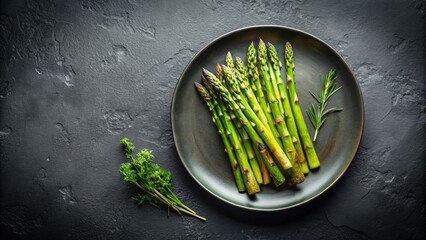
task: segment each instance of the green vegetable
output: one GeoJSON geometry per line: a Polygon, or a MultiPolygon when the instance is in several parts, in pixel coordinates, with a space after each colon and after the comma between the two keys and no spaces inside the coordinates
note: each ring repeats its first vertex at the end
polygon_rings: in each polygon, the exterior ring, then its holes
{"type": "Polygon", "coordinates": [[[253,42],[248,46],[247,56],[248,78],[252,88],[255,93],[260,105],[263,112],[267,119],[266,124],[270,129],[276,140],[283,148],[281,141],[279,141],[279,133],[275,126],[272,114],[269,106],[266,100],[265,93],[264,94],[265,87],[261,85],[264,83],[260,81],[259,70],[257,66],[257,51],[255,47],[253,42]]]}
{"type": "MultiPolygon", "coordinates": [[[[218,111],[219,109],[223,116],[224,112],[219,106],[214,104],[215,98],[213,98],[209,91],[208,92],[209,87],[205,87],[198,83],[194,83],[198,92],[202,98],[208,106],[212,114],[212,119],[217,127],[220,134],[227,153],[230,161],[231,167],[233,171],[238,191],[243,192],[246,190],[245,185],[247,185],[250,192],[254,191],[250,184],[254,177],[250,174],[243,174],[240,166],[245,167],[250,167],[247,157],[246,153],[245,153],[234,126],[232,124],[231,120],[226,117],[221,118],[220,120],[218,111]],[[238,162],[243,162],[243,165],[242,165],[238,162]]],[[[204,78],[202,82],[207,82],[204,78]]]]}
{"type": "Polygon", "coordinates": [[[306,112],[311,122],[315,129],[315,133],[313,139],[314,142],[317,137],[319,130],[326,120],[326,115],[332,112],[342,111],[342,108],[330,108],[326,110],[326,108],[329,98],[338,91],[342,86],[338,87],[335,82],[337,78],[335,69],[331,69],[326,77],[320,76],[322,84],[322,88],[318,97],[311,92],[310,93],[315,99],[319,105],[312,104],[310,109],[306,112]]]}
{"type": "MultiPolygon", "coordinates": [[[[256,116],[252,109],[248,105],[248,103],[243,101],[241,97],[239,101],[245,102],[243,103],[237,103],[233,98],[237,98],[236,93],[232,94],[214,74],[203,68],[203,74],[220,97],[229,110],[233,112],[240,122],[252,141],[257,147],[268,170],[276,186],[281,185],[285,180],[277,165],[274,161],[267,147],[268,144],[264,143],[268,141],[271,142],[271,139],[274,139],[271,133],[267,131],[261,122],[256,116]],[[246,113],[248,117],[245,116],[246,113]]],[[[272,154],[278,158],[286,158],[288,160],[281,148],[277,149],[270,147],[272,154]]],[[[234,82],[235,80],[232,72],[224,65],[222,68],[225,74],[232,75],[227,77],[230,79],[224,78],[228,81],[234,82]]],[[[270,145],[274,147],[278,144],[275,141],[275,145],[270,145]]]]}
{"type": "Polygon", "coordinates": [[[288,183],[291,185],[299,184],[304,181],[304,175],[301,169],[299,164],[295,164],[296,152],[291,136],[285,122],[284,117],[284,109],[282,106],[281,100],[275,76],[273,72],[270,72],[273,70],[272,66],[268,60],[267,48],[263,41],[260,38],[259,43],[259,54],[258,56],[260,64],[260,67],[266,89],[266,94],[268,102],[271,108],[274,119],[274,123],[276,126],[280,134],[280,138],[284,147],[284,150],[290,162],[293,167],[285,172],[290,176],[288,183]]]}
{"type": "Polygon", "coordinates": [[[302,145],[305,152],[310,169],[314,169],[320,167],[320,162],[317,155],[316,151],[306,125],[300,105],[298,96],[296,88],[295,76],[294,72],[295,68],[294,58],[292,46],[288,41],[285,46],[285,55],[287,84],[290,101],[290,103],[293,113],[299,134],[301,140],[303,145],[302,145]]]}
{"type": "Polygon", "coordinates": [[[171,208],[180,214],[184,213],[192,216],[204,221],[206,221],[206,218],[200,216],[194,211],[182,203],[177,196],[173,193],[172,178],[171,172],[163,169],[158,164],[153,164],[152,160],[153,158],[152,151],[145,149],[141,150],[137,155],[136,159],[133,157],[134,145],[128,138],[123,138],[121,141],[121,145],[123,146],[126,157],[132,161],[121,164],[120,171],[123,176],[124,181],[135,185],[143,191],[133,198],[139,205],[147,203],[151,205],[159,208],[166,205],[168,214],[170,216],[170,208],[171,208]]]}
{"type": "Polygon", "coordinates": [[[238,57],[236,57],[235,75],[240,85],[240,89],[244,94],[248,103],[249,103],[255,113],[269,131],[271,131],[270,127],[269,126],[267,118],[264,112],[253,91],[247,76],[248,74],[247,69],[242,59],[238,57]]]}
{"type": "Polygon", "coordinates": [[[306,174],[310,171],[305,157],[298,131],[289,100],[288,94],[284,84],[284,79],[281,73],[282,68],[282,64],[278,56],[278,53],[275,47],[270,43],[268,43],[268,54],[272,67],[269,71],[272,71],[271,76],[273,75],[275,76],[280,96],[284,111],[284,118],[291,136],[296,152],[295,163],[301,167],[302,172],[306,174]]]}
{"type": "MultiPolygon", "coordinates": [[[[218,100],[220,110],[222,111],[224,115],[222,118],[229,123],[224,125],[228,130],[230,136],[234,133],[238,135],[238,132],[240,137],[243,142],[244,148],[246,151],[249,162],[255,177],[258,184],[264,184],[263,181],[262,175],[258,161],[256,158],[252,144],[247,133],[245,129],[243,129],[241,123],[237,120],[235,116],[232,112],[230,114],[225,105],[220,97],[215,94],[214,90],[209,81],[202,75],[203,82],[206,87],[210,92],[212,96],[218,100]],[[233,114],[233,117],[229,116],[233,114]]],[[[216,74],[219,81],[224,82],[224,73],[222,68],[218,63],[216,66],[216,74]]]]}
{"type": "MultiPolygon", "coordinates": [[[[246,120],[247,123],[251,123],[253,127],[259,135],[255,135],[261,137],[272,153],[276,158],[283,169],[288,169],[292,167],[290,162],[288,158],[281,147],[278,143],[273,135],[257,116],[255,112],[240,94],[236,92],[233,94],[235,101],[228,101],[226,96],[230,93],[224,88],[215,88],[222,96],[222,98],[230,103],[231,108],[236,108],[237,111],[234,110],[235,114],[239,117],[241,122],[243,122],[246,120]],[[237,113],[239,109],[242,115],[240,118],[237,113]]],[[[225,78],[233,89],[238,89],[238,84],[234,72],[229,67],[224,66],[222,67],[226,77],[225,78]]],[[[219,86],[215,84],[211,84],[214,86],[219,86]]],[[[233,97],[229,96],[229,100],[233,97]]]]}
{"type": "MultiPolygon", "coordinates": [[[[246,64],[239,56],[235,57],[235,63],[231,52],[227,52],[225,59],[225,65],[216,64],[216,75],[202,67],[202,84],[195,83],[196,88],[210,109],[213,119],[221,136],[229,158],[238,187],[238,180],[243,181],[245,188],[250,195],[260,191],[253,180],[254,177],[259,185],[273,182],[275,186],[279,186],[285,182],[289,187],[303,182],[307,173],[312,169],[320,167],[320,162],[306,124],[300,104],[296,88],[294,54],[290,43],[285,43],[284,60],[283,64],[274,45],[270,43],[266,45],[260,38],[257,50],[253,42],[248,46],[246,64]],[[237,178],[236,174],[240,173],[243,178],[237,178]],[[236,171],[236,166],[240,167],[240,171],[236,171]]],[[[313,105],[308,114],[312,123],[316,129],[315,138],[328,113],[342,110],[337,108],[326,109],[327,101],[339,88],[334,83],[336,77],[333,69],[323,81],[323,89],[318,97],[310,92],[320,106],[313,105]]]]}

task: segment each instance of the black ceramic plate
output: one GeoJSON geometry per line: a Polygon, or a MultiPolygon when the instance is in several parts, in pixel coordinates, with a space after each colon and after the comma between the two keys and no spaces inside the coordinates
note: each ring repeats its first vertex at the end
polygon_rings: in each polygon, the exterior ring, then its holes
{"type": "MultiPolygon", "coordinates": [[[[318,196],[331,187],[344,173],[352,161],[359,145],[363,129],[364,110],[362,97],[358,83],[348,67],[340,56],[324,42],[313,36],[298,30],[279,26],[255,26],[237,30],[224,35],[216,39],[198,53],[188,65],[177,84],[173,98],[171,113],[173,136],[177,150],[182,162],[189,173],[203,188],[213,195],[224,201],[239,207],[256,210],[269,211],[290,208],[304,203],[318,196]],[[322,128],[315,144],[321,163],[320,169],[307,175],[305,181],[294,189],[283,187],[263,186],[261,192],[252,197],[244,193],[238,193],[234,182],[232,173],[220,138],[212,121],[210,112],[195,90],[194,82],[200,82],[200,76],[202,67],[214,72],[215,63],[224,63],[224,57],[229,50],[235,56],[241,56],[245,61],[247,48],[252,41],[257,45],[260,36],[264,41],[274,43],[283,62],[284,43],[288,41],[293,45],[295,57],[295,69],[297,88],[302,108],[305,112],[314,100],[308,93],[309,89],[316,93],[320,90],[320,74],[325,75],[332,68],[336,69],[338,76],[337,82],[343,88],[330,99],[329,106],[343,107],[343,112],[331,114],[322,128]]],[[[312,134],[313,130],[305,114],[305,119],[312,134]]]]}

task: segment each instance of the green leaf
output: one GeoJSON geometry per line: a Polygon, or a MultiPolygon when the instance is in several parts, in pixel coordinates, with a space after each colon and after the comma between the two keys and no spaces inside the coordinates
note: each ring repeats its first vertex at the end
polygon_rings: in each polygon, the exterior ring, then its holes
{"type": "Polygon", "coordinates": [[[319,99],[315,94],[310,91],[308,92],[310,93],[312,97],[314,97],[315,100],[319,103],[320,103],[320,100],[319,99]]]}
{"type": "Polygon", "coordinates": [[[121,141],[121,145],[123,146],[125,153],[126,157],[130,159],[132,158],[132,154],[135,147],[133,143],[127,138],[123,138],[121,141]]]}
{"type": "Polygon", "coordinates": [[[341,89],[341,86],[338,87],[335,83],[337,79],[336,70],[332,69],[328,72],[327,77],[320,75],[321,85],[322,88],[318,96],[318,97],[310,91],[309,92],[312,96],[318,103],[318,105],[311,104],[311,106],[307,112],[308,117],[312,125],[315,129],[314,142],[320,129],[326,120],[326,115],[332,112],[342,111],[344,109],[338,108],[334,108],[326,109],[328,102],[329,98],[333,95],[339,90],[341,89]]]}
{"type": "Polygon", "coordinates": [[[137,194],[133,199],[138,205],[142,205],[146,203],[147,203],[154,206],[158,208],[161,208],[162,202],[160,201],[155,197],[151,195],[143,194],[137,194]]]}
{"type": "Polygon", "coordinates": [[[169,213],[170,207],[178,213],[178,214],[185,213],[205,221],[206,219],[198,215],[192,210],[183,204],[173,192],[172,177],[172,173],[162,168],[158,165],[153,163],[153,158],[152,151],[145,149],[139,151],[135,160],[132,155],[135,147],[129,139],[125,138],[121,139],[121,145],[122,145],[127,158],[132,159],[132,161],[121,164],[119,169],[124,181],[131,183],[140,188],[141,192],[133,198],[138,205],[141,205],[146,203],[159,208],[163,206],[167,207],[169,213]]]}
{"type": "Polygon", "coordinates": [[[152,151],[145,149],[141,150],[137,155],[137,160],[140,161],[145,162],[151,164],[152,162],[153,157],[152,152],[152,151]]]}
{"type": "Polygon", "coordinates": [[[137,174],[132,164],[130,163],[122,163],[120,167],[120,173],[122,173],[124,181],[131,183],[136,183],[137,181],[137,174]]]}

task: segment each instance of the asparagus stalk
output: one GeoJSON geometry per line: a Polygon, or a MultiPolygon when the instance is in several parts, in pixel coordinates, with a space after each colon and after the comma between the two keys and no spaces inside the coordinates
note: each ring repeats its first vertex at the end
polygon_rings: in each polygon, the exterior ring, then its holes
{"type": "Polygon", "coordinates": [[[267,108],[263,109],[262,102],[262,98],[264,102],[266,101],[263,93],[261,84],[259,80],[259,74],[257,66],[257,52],[253,42],[252,41],[248,48],[247,55],[247,69],[248,77],[252,87],[253,91],[255,92],[260,104],[261,104],[262,110],[266,111],[264,110],[267,108]]]}
{"type": "Polygon", "coordinates": [[[235,65],[231,52],[228,51],[225,57],[225,62],[227,67],[233,69],[235,68],[235,65]]]}
{"type": "Polygon", "coordinates": [[[200,83],[195,82],[196,89],[197,89],[200,95],[207,105],[212,114],[212,119],[217,128],[222,140],[225,147],[225,152],[227,153],[231,166],[237,188],[239,192],[245,192],[245,186],[241,171],[236,157],[230,142],[229,137],[232,131],[228,131],[225,127],[226,123],[224,124],[226,118],[220,118],[218,111],[217,106],[215,108],[211,95],[206,88],[204,88],[200,83]]]}
{"type": "MultiPolygon", "coordinates": [[[[225,116],[223,119],[225,124],[224,125],[228,132],[230,132],[229,137],[230,141],[233,146],[233,149],[235,153],[240,166],[245,184],[247,190],[250,195],[260,191],[256,175],[261,174],[258,166],[255,172],[252,168],[252,165],[249,160],[249,159],[244,142],[239,133],[237,123],[234,125],[231,117],[227,114],[226,109],[222,102],[215,94],[212,94],[218,100],[218,104],[222,111],[225,116]],[[248,178],[244,178],[246,174],[248,178]]],[[[208,82],[202,74],[202,80],[207,89],[208,89],[213,93],[213,89],[209,81],[208,82]]]]}
{"type": "Polygon", "coordinates": [[[287,152],[287,155],[293,155],[294,150],[294,146],[292,146],[292,142],[288,140],[289,134],[285,126],[285,124],[280,106],[280,99],[276,97],[276,94],[271,77],[269,73],[270,65],[268,62],[267,54],[267,50],[266,46],[262,40],[263,39],[259,39],[258,53],[258,57],[260,65],[260,69],[263,80],[265,87],[267,100],[271,109],[274,120],[273,124],[276,126],[280,135],[279,135],[284,147],[287,152]]]}
{"type": "MultiPolygon", "coordinates": [[[[292,167],[292,166],[288,158],[272,134],[263,124],[245,100],[241,98],[238,98],[236,93],[233,94],[234,97],[240,100],[234,101],[234,100],[227,89],[216,78],[213,74],[204,69],[205,75],[210,81],[212,85],[216,90],[217,92],[221,94],[223,100],[228,103],[229,108],[231,108],[242,123],[246,124],[247,128],[247,132],[250,136],[255,143],[257,139],[253,139],[260,136],[268,147],[279,163],[283,169],[288,169],[292,167]],[[247,123],[251,123],[248,126],[247,123]]],[[[235,75],[226,66],[222,66],[225,74],[225,79],[228,80],[231,85],[235,85],[235,75]]]]}
{"type": "Polygon", "coordinates": [[[241,58],[237,57],[236,58],[236,65],[235,69],[238,70],[234,73],[236,73],[236,77],[238,81],[240,84],[240,88],[245,95],[249,103],[253,110],[268,130],[271,131],[267,118],[260,104],[256,98],[252,88],[250,88],[250,83],[247,77],[247,72],[246,67],[244,63],[241,58]]]}
{"type": "Polygon", "coordinates": [[[286,89],[285,88],[282,73],[281,75],[282,64],[280,60],[276,49],[272,43],[268,43],[268,54],[272,67],[270,70],[274,73],[270,75],[274,75],[277,83],[279,95],[277,95],[281,100],[284,110],[284,118],[288,129],[292,138],[293,144],[296,150],[295,163],[299,165],[302,170],[305,174],[309,172],[309,168],[304,154],[296,124],[291,107],[286,89]]]}
{"type": "Polygon", "coordinates": [[[280,104],[280,98],[276,95],[278,90],[278,86],[275,87],[270,75],[271,64],[269,63],[267,55],[267,50],[266,46],[260,38],[259,43],[259,56],[260,67],[266,88],[267,98],[271,108],[274,118],[274,122],[278,129],[284,148],[284,150],[288,157],[293,167],[290,171],[286,171],[290,176],[289,184],[292,185],[298,184],[304,181],[304,175],[300,168],[300,166],[295,164],[296,151],[293,144],[292,139],[285,123],[281,109],[280,104]]]}
{"type": "Polygon", "coordinates": [[[259,165],[262,177],[262,181],[264,185],[268,185],[271,181],[271,178],[267,167],[265,163],[262,159],[262,156],[259,150],[256,145],[252,142],[254,151],[256,155],[256,159],[258,160],[258,165],[259,165]]]}
{"type": "MultiPolygon", "coordinates": [[[[242,77],[241,77],[234,82],[232,84],[228,83],[232,92],[238,93],[235,95],[235,100],[238,101],[242,99],[249,102],[253,110],[259,116],[264,116],[259,104],[253,94],[250,88],[246,87],[250,84],[246,83],[242,77]]],[[[242,127],[240,122],[236,119],[235,119],[238,130],[243,140],[244,145],[247,151],[248,156],[257,180],[259,184],[263,184],[262,174],[260,170],[259,164],[257,163],[256,156],[252,147],[250,141],[249,137],[247,133],[242,127]]],[[[227,52],[225,60],[230,72],[232,70],[234,74],[238,74],[231,52],[227,52]]],[[[220,75],[218,76],[223,76],[223,71],[221,67],[216,67],[216,73],[219,69],[220,75]]],[[[266,122],[266,116],[265,119],[266,122]]]]}
{"type": "MultiPolygon", "coordinates": [[[[224,74],[222,68],[220,64],[216,64],[215,71],[216,69],[216,74],[218,79],[221,83],[222,82],[225,86],[226,84],[224,80],[224,74]]],[[[220,97],[220,95],[218,95],[219,97],[217,98],[221,101],[219,101],[222,105],[223,106],[223,110],[224,112],[228,112],[230,117],[232,120],[236,119],[235,114],[234,115],[233,111],[228,111],[220,97]]],[[[214,92],[213,88],[208,80],[202,75],[205,80],[205,84],[209,86],[212,90],[212,92],[214,92]]],[[[217,95],[216,93],[215,95],[217,95]]]]}
{"type": "MultiPolygon", "coordinates": [[[[263,180],[262,175],[259,164],[258,163],[250,138],[247,133],[245,129],[243,128],[241,124],[237,126],[237,130],[239,133],[242,140],[242,142],[247,154],[248,160],[252,169],[254,175],[258,184],[263,184],[263,180]]],[[[236,118],[234,121],[238,121],[236,118]]]]}
{"type": "Polygon", "coordinates": [[[296,89],[295,82],[294,70],[295,68],[293,56],[293,50],[291,45],[288,41],[285,46],[285,54],[287,78],[287,84],[290,98],[290,102],[293,112],[298,131],[302,142],[310,169],[314,169],[319,167],[320,163],[311,138],[306,125],[300,105],[299,100],[296,89]]]}
{"type": "MultiPolygon", "coordinates": [[[[273,73],[272,63],[271,62],[269,58],[268,60],[268,55],[269,47],[267,47],[266,46],[262,39],[259,39],[259,46],[263,47],[262,54],[264,54],[265,61],[267,64],[269,72],[269,77],[271,82],[272,88],[274,94],[277,99],[279,110],[280,110],[282,115],[284,116],[284,109],[283,104],[281,100],[280,94],[278,86],[278,81],[279,81],[273,73]]],[[[259,51],[259,56],[260,54],[260,49],[259,51]]],[[[269,46],[270,43],[268,43],[268,46],[269,46]]]]}
{"type": "Polygon", "coordinates": [[[263,89],[261,82],[259,78],[259,74],[257,66],[257,52],[254,46],[253,41],[249,46],[247,56],[248,75],[251,82],[251,86],[255,91],[256,95],[262,110],[267,118],[267,124],[270,128],[274,137],[279,144],[283,148],[281,141],[279,141],[280,136],[278,131],[274,123],[273,117],[265,97],[263,89]]]}
{"type": "MultiPolygon", "coordinates": [[[[225,88],[222,82],[216,78],[216,76],[207,70],[203,68],[203,74],[211,84],[216,91],[221,97],[224,102],[230,110],[234,112],[237,118],[239,119],[249,135],[253,143],[258,149],[261,154],[263,160],[276,186],[280,185],[285,181],[285,177],[284,177],[272,158],[266,145],[263,140],[256,131],[253,126],[251,122],[249,122],[247,118],[238,104],[234,101],[227,88],[225,88]]],[[[282,155],[286,156],[283,151],[279,152],[275,149],[271,148],[272,153],[282,158],[282,155]]],[[[265,137],[269,142],[272,137],[269,132],[269,136],[265,137]]],[[[255,116],[254,112],[246,112],[252,116],[255,116]]],[[[262,128],[263,131],[266,129],[262,126],[258,126],[258,128],[262,128]]],[[[267,134],[261,131],[264,135],[267,134]]],[[[260,123],[260,120],[257,121],[260,123]]]]}
{"type": "MultiPolygon", "coordinates": [[[[235,126],[236,126],[242,140],[245,149],[247,154],[248,159],[258,184],[263,184],[263,180],[261,171],[251,142],[249,137],[245,129],[243,128],[241,123],[235,118],[233,119],[235,126]]],[[[216,73],[218,77],[219,80],[223,81],[223,71],[219,64],[216,67],[216,73]]],[[[210,86],[209,82],[205,81],[205,86],[210,86]]],[[[227,109],[223,106],[222,106],[223,110],[227,109]]],[[[202,78],[206,80],[204,77],[202,78]]],[[[222,103],[221,100],[220,103],[222,103]]]]}

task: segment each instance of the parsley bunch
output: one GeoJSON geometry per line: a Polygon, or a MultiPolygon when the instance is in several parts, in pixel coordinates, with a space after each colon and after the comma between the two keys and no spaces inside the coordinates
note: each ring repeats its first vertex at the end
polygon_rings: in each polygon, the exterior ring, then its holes
{"type": "Polygon", "coordinates": [[[170,208],[171,208],[180,214],[185,213],[202,220],[206,222],[206,218],[200,216],[194,211],[182,203],[173,191],[172,176],[171,172],[163,169],[158,165],[153,163],[153,158],[152,151],[145,149],[141,150],[137,155],[136,159],[133,157],[134,145],[128,138],[122,138],[121,143],[125,152],[126,157],[132,161],[120,165],[120,172],[122,173],[124,181],[128,182],[135,185],[143,191],[134,197],[133,198],[137,204],[142,205],[146,203],[159,208],[166,205],[168,216],[170,215],[170,208]]]}

